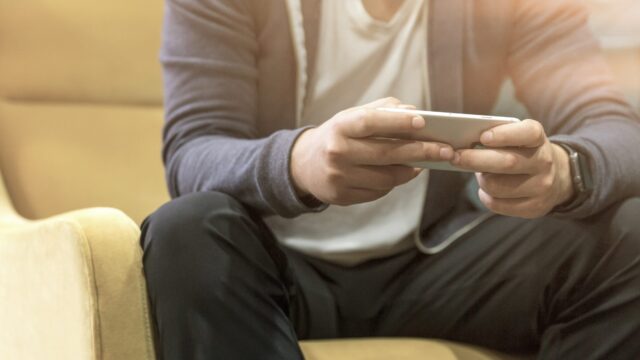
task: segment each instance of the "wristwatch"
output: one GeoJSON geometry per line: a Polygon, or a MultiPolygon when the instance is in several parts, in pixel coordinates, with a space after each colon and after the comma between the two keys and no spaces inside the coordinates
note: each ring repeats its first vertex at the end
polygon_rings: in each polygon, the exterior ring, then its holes
{"type": "Polygon", "coordinates": [[[554,212],[565,212],[576,208],[586,201],[593,191],[594,186],[593,179],[589,163],[588,158],[565,143],[555,142],[555,144],[559,145],[568,153],[569,157],[570,170],[572,182],[575,193],[572,199],[556,208],[554,212]]]}

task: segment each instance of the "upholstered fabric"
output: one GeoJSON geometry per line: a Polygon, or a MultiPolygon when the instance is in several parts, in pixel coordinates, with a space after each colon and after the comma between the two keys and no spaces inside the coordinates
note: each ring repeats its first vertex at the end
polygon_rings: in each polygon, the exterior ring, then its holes
{"type": "Polygon", "coordinates": [[[158,107],[145,107],[85,104],[50,103],[30,101],[0,101],[0,161],[7,186],[18,211],[28,218],[37,219],[72,210],[92,206],[120,208],[138,222],[168,199],[160,153],[162,110],[158,107]]]}
{"type": "Polygon", "coordinates": [[[0,229],[5,228],[10,224],[19,223],[23,222],[17,215],[13,207],[4,183],[4,180],[0,170],[0,229]]]}
{"type": "Polygon", "coordinates": [[[89,250],[87,244],[73,223],[65,222],[57,222],[0,231],[0,300],[3,304],[0,308],[0,321],[3,331],[12,333],[0,337],[0,357],[8,359],[14,358],[25,359],[43,359],[52,353],[61,358],[73,358],[77,356],[81,358],[92,359],[100,352],[95,341],[97,328],[94,303],[96,295],[91,279],[92,275],[91,268],[86,262],[89,250]],[[33,339],[40,339],[36,344],[33,339]]]}
{"type": "Polygon", "coordinates": [[[387,339],[361,339],[301,342],[301,345],[307,360],[399,360],[412,360],[416,359],[425,360],[508,360],[517,358],[482,349],[443,341],[412,339],[387,339]]]}
{"type": "Polygon", "coordinates": [[[163,6],[161,1],[139,0],[118,0],[108,1],[86,0],[30,0],[26,1],[0,0],[0,84],[0,97],[25,100],[38,100],[71,103],[96,103],[150,105],[162,105],[162,91],[160,66],[157,60],[159,51],[163,6]]]}
{"type": "Polygon", "coordinates": [[[108,209],[89,209],[35,222],[17,221],[9,222],[7,214],[0,219],[0,293],[0,359],[154,359],[148,313],[146,293],[140,259],[141,254],[137,242],[139,231],[135,223],[120,211],[108,209]]]}
{"type": "Polygon", "coordinates": [[[26,217],[35,219],[74,209],[95,206],[109,206],[122,209],[137,222],[168,199],[160,154],[162,118],[162,81],[158,57],[163,9],[161,2],[142,0],[89,1],[83,0],[32,0],[26,1],[0,0],[0,129],[0,161],[7,185],[17,210],[26,217]]]}

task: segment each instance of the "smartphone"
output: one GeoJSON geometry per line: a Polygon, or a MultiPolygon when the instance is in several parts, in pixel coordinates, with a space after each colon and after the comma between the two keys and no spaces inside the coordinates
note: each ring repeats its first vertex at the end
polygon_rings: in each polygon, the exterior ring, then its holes
{"type": "MultiPolygon", "coordinates": [[[[518,118],[496,116],[464,114],[416,110],[393,108],[380,108],[377,110],[409,114],[423,117],[426,122],[425,128],[418,130],[410,134],[403,134],[397,138],[425,141],[431,141],[449,144],[455,149],[475,148],[480,146],[480,137],[482,133],[496,126],[520,122],[518,118]]],[[[458,168],[445,161],[442,162],[420,162],[407,164],[411,166],[431,169],[435,170],[458,171],[469,171],[458,168]]]]}

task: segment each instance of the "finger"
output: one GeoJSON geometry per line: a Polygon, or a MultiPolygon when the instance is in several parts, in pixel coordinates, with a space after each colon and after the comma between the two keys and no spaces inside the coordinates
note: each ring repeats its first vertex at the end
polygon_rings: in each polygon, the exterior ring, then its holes
{"type": "Polygon", "coordinates": [[[388,97],[386,98],[382,98],[366,104],[361,106],[362,107],[367,108],[371,108],[375,109],[375,108],[383,106],[392,107],[398,107],[402,105],[402,101],[396,98],[392,97],[388,97]]]}
{"type": "Polygon", "coordinates": [[[481,189],[479,189],[478,193],[480,201],[490,210],[498,214],[529,219],[532,219],[544,216],[550,211],[539,198],[500,199],[492,197],[481,189]]]}
{"type": "Polygon", "coordinates": [[[424,161],[448,161],[452,159],[454,154],[454,150],[450,145],[441,143],[404,140],[380,139],[348,139],[349,153],[346,158],[353,164],[375,165],[393,165],[424,161]]]}
{"type": "Polygon", "coordinates": [[[484,192],[493,197],[499,199],[513,199],[533,197],[538,195],[544,192],[546,188],[543,183],[543,176],[515,175],[509,175],[482,173],[476,173],[476,177],[479,185],[484,192]]]}
{"type": "Polygon", "coordinates": [[[455,156],[451,163],[460,168],[476,172],[502,174],[533,174],[537,173],[539,169],[539,165],[536,160],[537,149],[465,149],[457,151],[455,156]]]}
{"type": "Polygon", "coordinates": [[[485,132],[481,135],[481,143],[488,147],[526,147],[530,148],[542,146],[546,141],[546,135],[543,126],[538,122],[534,120],[525,120],[521,122],[508,124],[497,126],[485,132]]]}
{"type": "Polygon", "coordinates": [[[360,108],[342,114],[339,120],[336,124],[337,130],[345,136],[353,138],[363,138],[377,136],[390,136],[393,134],[410,134],[425,127],[425,120],[420,116],[409,114],[379,110],[371,108],[360,108]]]}
{"type": "Polygon", "coordinates": [[[352,107],[341,111],[341,113],[346,113],[355,110],[365,108],[374,108],[381,107],[400,108],[404,106],[411,106],[409,105],[403,105],[399,99],[392,97],[388,97],[386,98],[382,98],[366,104],[352,107]]]}
{"type": "Polygon", "coordinates": [[[406,166],[398,165],[390,166],[363,166],[352,168],[350,180],[347,184],[350,188],[381,191],[389,191],[396,187],[406,183],[412,180],[420,174],[421,170],[406,166]]]}

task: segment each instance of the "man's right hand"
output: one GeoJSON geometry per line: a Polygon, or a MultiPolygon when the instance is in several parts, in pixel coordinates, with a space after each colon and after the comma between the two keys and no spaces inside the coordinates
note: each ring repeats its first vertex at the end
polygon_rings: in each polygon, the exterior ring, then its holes
{"type": "Polygon", "coordinates": [[[291,169],[294,184],[300,196],[311,195],[325,203],[344,206],[376,200],[387,194],[395,187],[408,182],[417,176],[421,170],[401,164],[423,161],[448,161],[453,158],[454,152],[450,145],[430,142],[379,138],[393,134],[401,138],[403,134],[410,134],[426,126],[424,118],[418,116],[377,110],[381,107],[396,107],[413,108],[393,98],[385,98],[369,104],[340,112],[317,128],[311,128],[300,135],[292,150],[291,169]]]}

